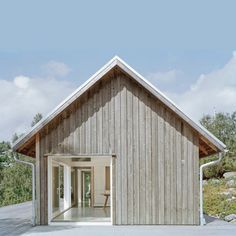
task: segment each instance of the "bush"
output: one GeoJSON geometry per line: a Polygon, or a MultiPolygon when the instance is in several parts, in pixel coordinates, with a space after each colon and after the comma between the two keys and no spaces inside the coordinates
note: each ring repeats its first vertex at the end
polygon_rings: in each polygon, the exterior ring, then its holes
{"type": "Polygon", "coordinates": [[[30,167],[14,162],[13,162],[7,167],[3,168],[2,173],[2,179],[0,183],[0,206],[2,206],[19,203],[31,200],[32,194],[32,172],[30,167]]]}
{"type": "MultiPolygon", "coordinates": [[[[214,184],[214,181],[208,181],[208,184],[204,186],[204,213],[211,216],[218,217],[224,219],[225,216],[231,214],[235,214],[236,212],[236,199],[231,199],[224,194],[222,193],[226,193],[229,191],[226,184],[226,180],[222,179],[221,178],[218,185],[214,184]]],[[[236,197],[236,193],[235,192],[231,195],[236,197]]]]}
{"type": "MultiPolygon", "coordinates": [[[[236,171],[236,158],[234,157],[228,156],[226,155],[221,161],[221,162],[215,165],[205,168],[203,172],[203,177],[204,179],[217,178],[222,178],[225,172],[236,171]]],[[[200,160],[200,165],[204,164],[211,161],[218,159],[218,157],[214,155],[214,156],[204,158],[200,160]]]]}

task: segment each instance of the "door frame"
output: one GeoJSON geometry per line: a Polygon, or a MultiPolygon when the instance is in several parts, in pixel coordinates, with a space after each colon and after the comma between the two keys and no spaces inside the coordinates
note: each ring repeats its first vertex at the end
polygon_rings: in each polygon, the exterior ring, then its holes
{"type": "MultiPolygon", "coordinates": [[[[64,193],[64,201],[65,203],[65,198],[68,193],[65,187],[66,184],[68,184],[68,180],[67,176],[65,179],[65,172],[67,171],[69,171],[65,169],[69,167],[64,163],[63,163],[58,160],[53,160],[53,158],[48,158],[48,190],[48,223],[51,222],[52,219],[60,214],[65,211],[69,209],[70,207],[65,208],[65,205],[64,208],[61,212],[60,209],[60,198],[59,201],[59,210],[53,213],[52,196],[52,168],[54,164],[61,166],[63,166],[64,170],[63,171],[64,179],[63,177],[64,193]]],[[[71,205],[71,203],[68,204],[71,205]]]]}
{"type": "MultiPolygon", "coordinates": [[[[114,154],[75,154],[77,155],[71,154],[50,154],[52,155],[47,155],[48,159],[47,161],[48,167],[48,210],[48,224],[50,224],[52,220],[55,216],[53,218],[52,209],[52,165],[53,159],[60,158],[77,158],[86,157],[90,158],[101,157],[106,157],[110,158],[110,209],[110,213],[111,223],[112,225],[116,224],[116,173],[116,155],[114,154]]],[[[64,165],[66,164],[62,163],[60,164],[64,165]]],[[[64,210],[65,211],[69,209],[70,207],[69,208],[64,210]]]]}

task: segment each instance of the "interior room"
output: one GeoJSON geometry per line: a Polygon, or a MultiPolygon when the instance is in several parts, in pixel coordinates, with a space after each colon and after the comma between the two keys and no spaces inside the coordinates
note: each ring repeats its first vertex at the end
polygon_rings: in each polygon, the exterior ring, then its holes
{"type": "Polygon", "coordinates": [[[111,178],[111,157],[98,156],[96,157],[49,157],[48,164],[49,173],[48,184],[48,193],[49,221],[54,222],[66,221],[71,222],[111,222],[111,178]]]}

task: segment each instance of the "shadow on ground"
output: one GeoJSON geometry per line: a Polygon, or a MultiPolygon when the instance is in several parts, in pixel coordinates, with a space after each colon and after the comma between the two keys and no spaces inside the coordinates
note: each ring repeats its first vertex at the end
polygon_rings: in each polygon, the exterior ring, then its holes
{"type": "Polygon", "coordinates": [[[208,226],[215,225],[227,225],[231,223],[225,221],[218,218],[212,217],[213,216],[204,215],[206,221],[206,225],[208,226]]]}
{"type": "Polygon", "coordinates": [[[11,236],[15,236],[20,235],[26,232],[32,228],[32,226],[30,220],[27,220],[19,218],[5,218],[7,219],[1,218],[0,221],[0,236],[11,235],[11,236]]]}

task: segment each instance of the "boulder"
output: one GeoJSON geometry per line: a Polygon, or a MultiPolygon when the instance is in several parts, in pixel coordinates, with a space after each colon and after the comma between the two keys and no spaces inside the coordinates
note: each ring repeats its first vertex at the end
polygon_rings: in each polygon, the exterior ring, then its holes
{"type": "Polygon", "coordinates": [[[211,183],[214,185],[216,185],[220,184],[220,180],[218,179],[211,179],[211,183]]]}
{"type": "Polygon", "coordinates": [[[227,179],[231,178],[235,176],[236,178],[236,172],[227,172],[223,174],[224,178],[227,179]]]}
{"type": "Polygon", "coordinates": [[[236,219],[235,219],[231,221],[229,222],[232,223],[236,224],[236,219]]]}
{"type": "Polygon", "coordinates": [[[228,198],[231,198],[232,196],[232,192],[228,191],[224,191],[226,192],[221,192],[220,194],[228,198]]]}
{"type": "Polygon", "coordinates": [[[230,188],[235,187],[236,185],[236,180],[232,179],[230,181],[229,179],[226,183],[226,185],[230,188]]]}
{"type": "Polygon", "coordinates": [[[230,202],[235,200],[235,197],[233,195],[232,197],[225,200],[228,202],[230,202]]]}
{"type": "Polygon", "coordinates": [[[233,193],[234,195],[236,192],[236,188],[228,188],[228,191],[233,193]]]}
{"type": "Polygon", "coordinates": [[[224,220],[225,218],[225,222],[226,221],[230,222],[234,220],[236,220],[236,214],[232,214],[225,216],[224,220]]]}

